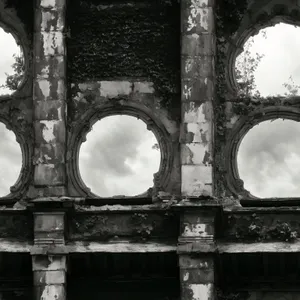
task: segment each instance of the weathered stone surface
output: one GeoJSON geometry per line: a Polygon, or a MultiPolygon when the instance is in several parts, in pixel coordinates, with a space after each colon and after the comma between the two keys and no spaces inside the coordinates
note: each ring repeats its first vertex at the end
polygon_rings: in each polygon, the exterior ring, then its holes
{"type": "Polygon", "coordinates": [[[65,212],[45,212],[41,213],[37,212],[38,213],[34,213],[34,240],[35,244],[64,244],[65,218],[65,212]]]}
{"type": "Polygon", "coordinates": [[[21,240],[31,240],[33,237],[33,225],[31,216],[25,212],[0,212],[0,238],[16,239],[21,240]]]}
{"type": "Polygon", "coordinates": [[[298,214],[290,213],[282,213],[280,214],[276,213],[270,214],[261,212],[257,213],[253,212],[248,212],[247,214],[237,213],[226,214],[226,218],[223,226],[224,230],[223,237],[228,240],[255,242],[256,241],[287,241],[291,242],[296,241],[300,234],[300,223],[298,214]]]}
{"type": "Polygon", "coordinates": [[[131,238],[139,240],[156,239],[176,239],[178,233],[179,219],[172,215],[165,213],[161,214],[149,213],[114,214],[107,215],[99,214],[94,214],[78,213],[72,217],[72,219],[69,225],[69,240],[102,240],[106,241],[115,238],[119,239],[132,237],[131,238]]]}
{"type": "Polygon", "coordinates": [[[208,196],[212,194],[212,166],[206,166],[202,165],[182,165],[182,194],[185,196],[198,197],[202,195],[204,196],[208,196]]]}

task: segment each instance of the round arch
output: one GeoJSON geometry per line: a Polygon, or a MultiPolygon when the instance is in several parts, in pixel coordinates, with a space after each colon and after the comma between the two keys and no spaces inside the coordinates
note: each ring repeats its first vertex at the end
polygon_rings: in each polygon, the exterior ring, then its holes
{"type": "MultiPolygon", "coordinates": [[[[77,125],[72,128],[68,140],[67,170],[70,182],[80,196],[91,198],[102,198],[92,193],[82,180],[79,169],[79,152],[81,144],[86,140],[86,136],[96,122],[106,117],[116,115],[126,115],[134,117],[141,120],[146,123],[147,129],[152,131],[158,142],[160,148],[161,158],[159,170],[154,176],[154,187],[149,191],[164,190],[170,179],[171,170],[173,163],[173,144],[170,136],[162,122],[157,118],[151,114],[151,110],[139,104],[139,103],[126,100],[120,100],[118,105],[110,103],[97,105],[87,111],[81,118],[77,125]]],[[[134,197],[140,197],[153,196],[146,191],[145,193],[134,197]]]]}
{"type": "Polygon", "coordinates": [[[231,134],[229,135],[227,144],[225,150],[225,158],[227,174],[226,180],[229,189],[234,195],[246,198],[257,199],[259,198],[254,196],[244,188],[243,180],[239,176],[238,168],[237,163],[237,155],[241,142],[250,129],[251,129],[256,125],[260,123],[268,120],[281,119],[287,119],[295,121],[300,122],[300,109],[293,107],[278,106],[274,107],[261,108],[253,112],[248,116],[245,116],[240,118],[232,129],[231,134]]]}
{"type": "Polygon", "coordinates": [[[250,18],[248,15],[244,18],[241,25],[239,29],[234,36],[227,49],[225,75],[226,80],[228,89],[230,94],[234,97],[238,94],[238,85],[236,79],[235,64],[237,56],[242,53],[244,45],[248,39],[252,36],[256,35],[260,30],[273,26],[281,22],[287,24],[291,25],[300,26],[300,7],[297,8],[293,7],[293,9],[287,5],[280,5],[281,9],[280,10],[275,6],[268,9],[268,11],[263,9],[259,10],[255,13],[255,17],[250,18]]]}

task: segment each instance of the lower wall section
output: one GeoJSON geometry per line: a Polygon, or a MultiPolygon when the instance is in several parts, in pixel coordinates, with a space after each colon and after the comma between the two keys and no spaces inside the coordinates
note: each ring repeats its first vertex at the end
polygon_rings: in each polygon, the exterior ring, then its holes
{"type": "Polygon", "coordinates": [[[249,297],[248,300],[299,300],[300,298],[300,292],[252,292],[249,297]]]}
{"type": "Polygon", "coordinates": [[[176,253],[168,254],[99,254],[71,255],[69,262],[69,271],[67,287],[67,291],[68,299],[77,300],[93,299],[114,300],[180,300],[180,291],[179,272],[176,253]]]}
{"type": "Polygon", "coordinates": [[[0,253],[0,300],[33,300],[33,280],[31,262],[31,258],[30,254],[18,253],[0,253]]]}
{"type": "Polygon", "coordinates": [[[68,284],[68,299],[77,300],[83,300],[87,299],[92,300],[96,300],[100,299],[105,300],[155,300],[179,300],[180,297],[177,290],[178,286],[175,282],[171,283],[172,282],[167,283],[163,281],[159,282],[155,282],[151,281],[147,282],[137,280],[133,282],[121,282],[107,283],[103,282],[98,283],[90,283],[79,281],[75,284],[75,282],[68,284]]]}

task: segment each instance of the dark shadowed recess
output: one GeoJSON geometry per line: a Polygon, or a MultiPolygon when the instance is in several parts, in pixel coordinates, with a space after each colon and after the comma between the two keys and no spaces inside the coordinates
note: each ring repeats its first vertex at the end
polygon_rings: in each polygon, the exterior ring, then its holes
{"type": "Polygon", "coordinates": [[[30,254],[18,253],[0,253],[0,298],[4,300],[32,300],[33,298],[32,292],[33,286],[33,275],[32,271],[31,258],[30,254]]]}
{"type": "Polygon", "coordinates": [[[177,263],[178,259],[176,253],[161,253],[133,254],[124,254],[101,253],[97,254],[75,254],[70,256],[70,263],[67,292],[69,299],[77,300],[92,299],[99,299],[108,300],[112,299],[119,300],[150,300],[154,299],[161,300],[178,300],[180,297],[179,269],[177,263]]]}
{"type": "Polygon", "coordinates": [[[6,7],[9,8],[15,9],[19,18],[24,25],[30,39],[33,40],[33,36],[34,16],[34,9],[36,0],[25,0],[27,1],[21,0],[6,0],[5,3],[6,3],[6,7]]]}
{"type": "Polygon", "coordinates": [[[83,1],[75,0],[69,1],[67,18],[70,31],[67,41],[68,55],[68,72],[71,82],[77,82],[103,80],[114,80],[122,78],[143,78],[154,82],[155,91],[166,101],[180,102],[180,9],[179,1],[175,0],[161,1],[95,1],[87,0],[83,1]]]}
{"type": "Polygon", "coordinates": [[[248,292],[252,290],[281,291],[286,290],[290,291],[295,290],[300,291],[300,259],[298,253],[235,253],[233,254],[223,254],[219,256],[217,265],[218,285],[222,290],[233,291],[244,291],[248,292]]]}

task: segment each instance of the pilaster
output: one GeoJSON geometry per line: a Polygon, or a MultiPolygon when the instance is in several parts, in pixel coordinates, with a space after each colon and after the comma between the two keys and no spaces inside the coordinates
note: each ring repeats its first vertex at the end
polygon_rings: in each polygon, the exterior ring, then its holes
{"type": "Polygon", "coordinates": [[[212,196],[213,176],[212,160],[213,158],[213,124],[214,120],[213,111],[215,72],[214,57],[215,59],[215,28],[214,1],[210,0],[181,0],[181,89],[182,93],[181,98],[182,107],[181,144],[181,170],[182,180],[181,191],[183,196],[191,197],[208,196],[212,196]]]}
{"type": "Polygon", "coordinates": [[[65,33],[65,12],[66,8],[65,0],[54,0],[50,1],[42,0],[37,0],[35,12],[34,53],[34,79],[33,90],[34,112],[35,147],[34,154],[34,185],[38,191],[39,196],[60,196],[65,194],[66,182],[65,157],[66,133],[65,117],[66,109],[66,56],[65,33]]]}
{"type": "Polygon", "coordinates": [[[216,227],[216,219],[219,212],[219,204],[211,200],[198,201],[184,201],[177,206],[180,211],[180,232],[178,242],[177,252],[179,256],[180,277],[181,291],[181,300],[213,300],[215,287],[215,265],[214,260],[216,227]]]}

